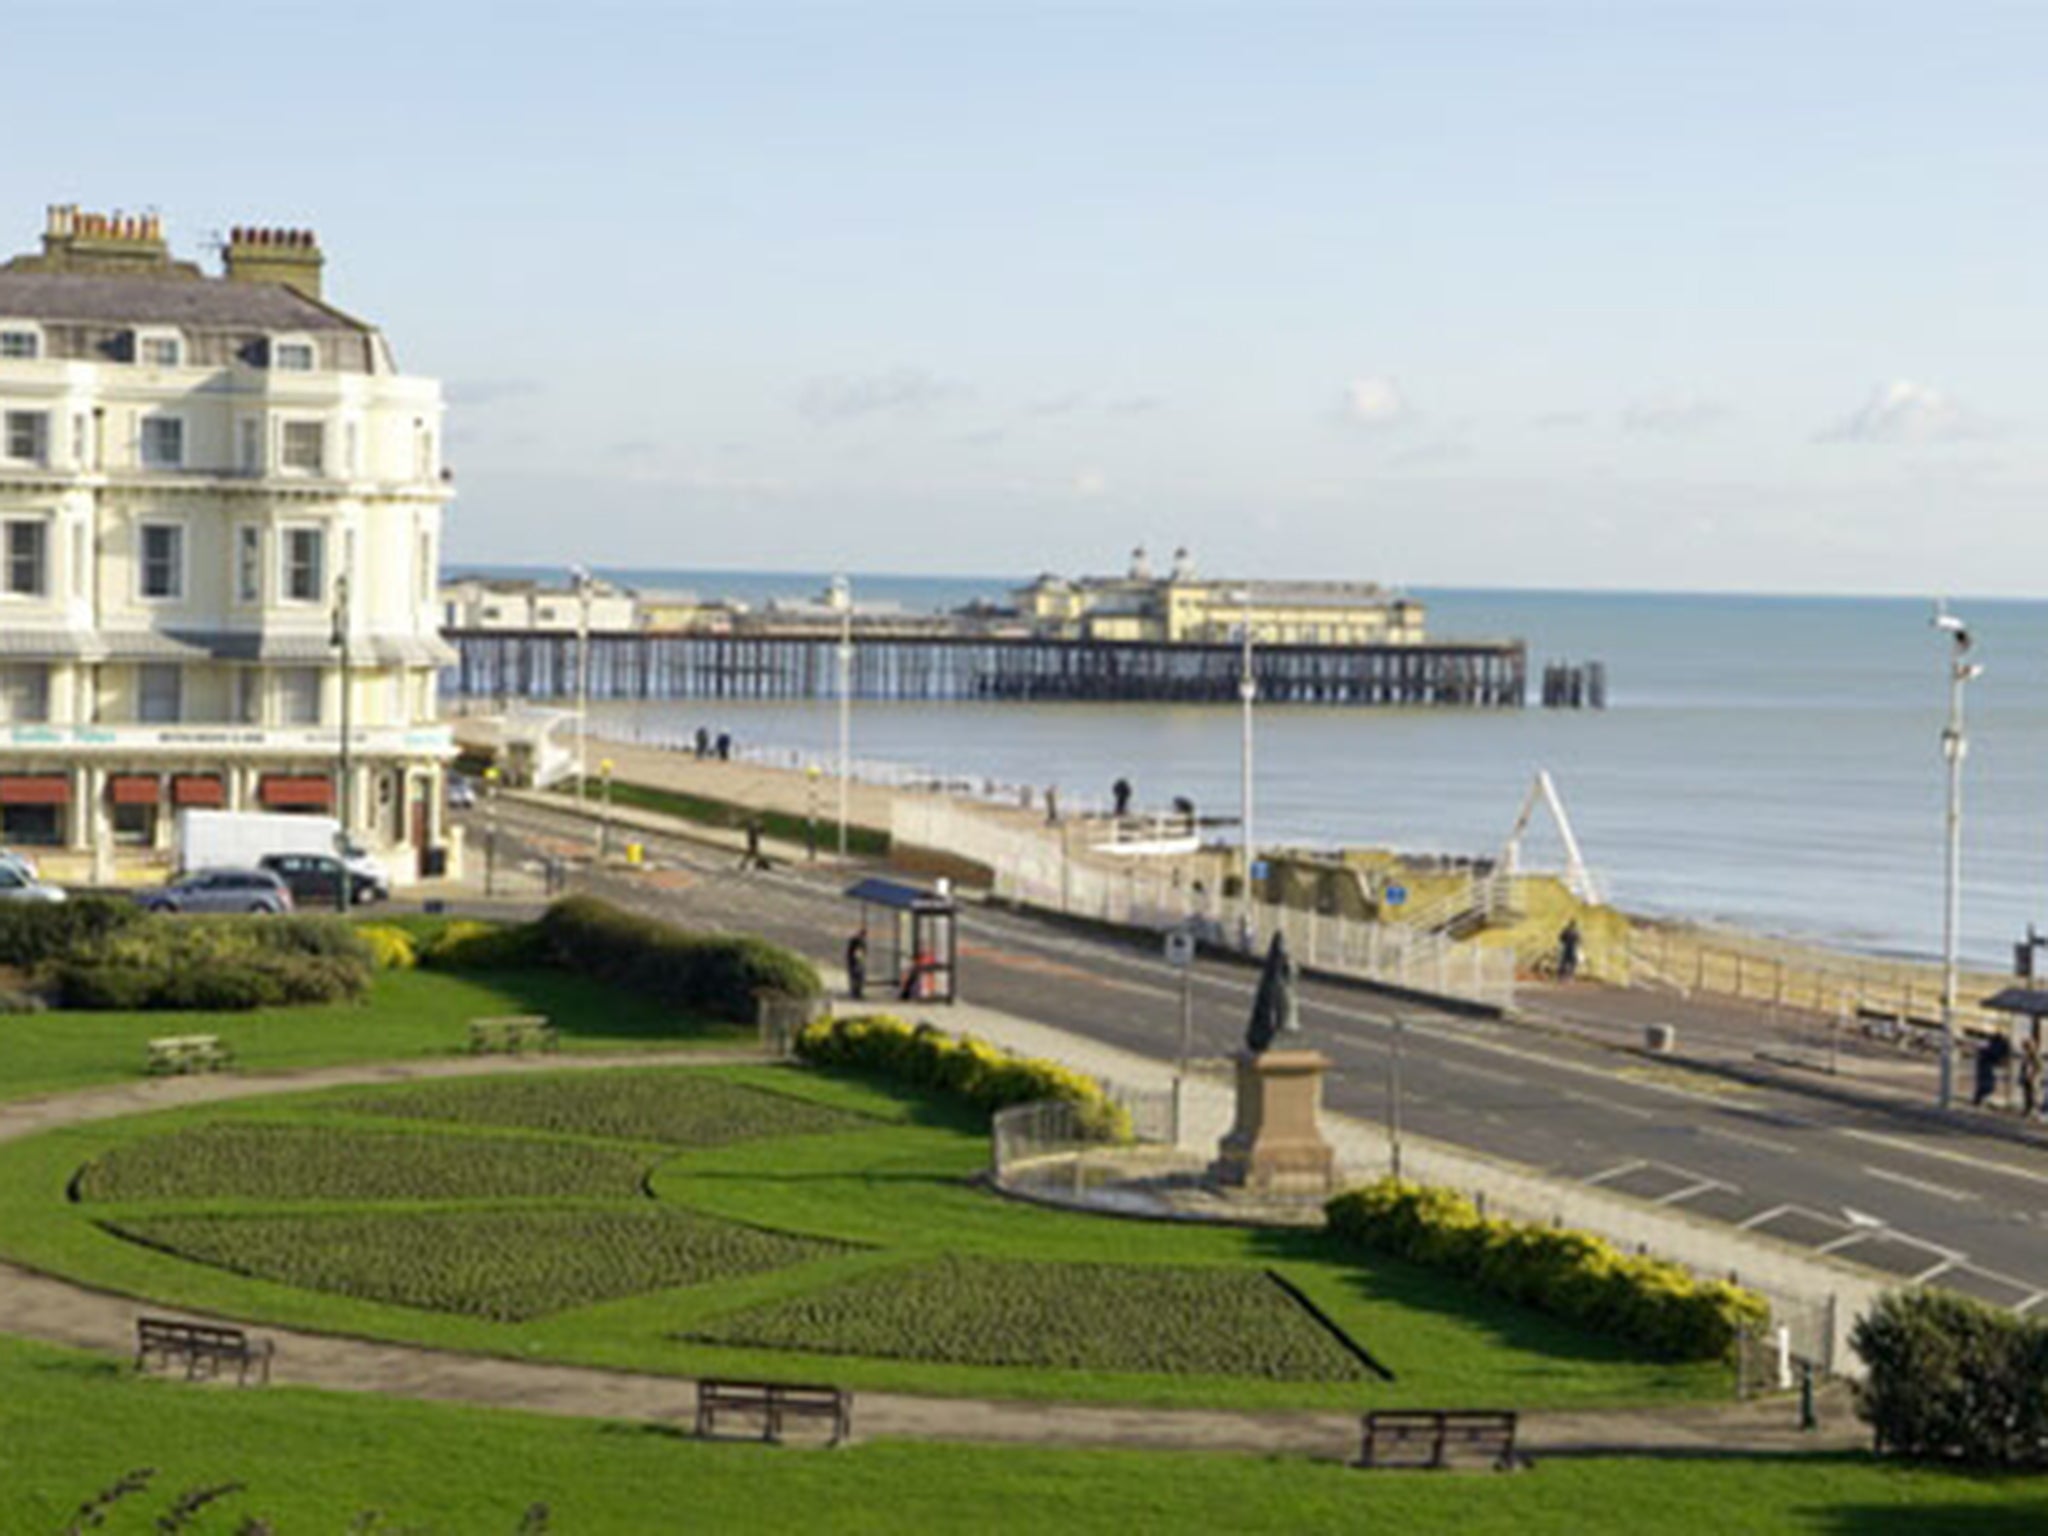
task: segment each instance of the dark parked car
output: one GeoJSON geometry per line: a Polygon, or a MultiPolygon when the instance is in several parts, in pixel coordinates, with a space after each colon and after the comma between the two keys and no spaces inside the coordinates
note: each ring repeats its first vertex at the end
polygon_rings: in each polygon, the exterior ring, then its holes
{"type": "MultiPolygon", "coordinates": [[[[332,855],[309,853],[283,853],[264,856],[258,860],[259,868],[275,875],[283,881],[298,904],[334,906],[345,866],[340,859],[332,855]]],[[[389,889],[375,878],[360,871],[350,871],[350,906],[363,905],[388,899],[389,889]]]]}
{"type": "Polygon", "coordinates": [[[279,914],[293,911],[294,903],[291,891],[275,873],[259,869],[208,869],[187,874],[158,889],[141,893],[137,901],[146,910],[163,912],[279,914]]]}

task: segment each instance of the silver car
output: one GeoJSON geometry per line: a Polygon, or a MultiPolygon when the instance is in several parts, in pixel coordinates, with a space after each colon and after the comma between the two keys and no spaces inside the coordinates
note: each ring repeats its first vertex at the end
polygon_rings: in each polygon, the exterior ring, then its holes
{"type": "Polygon", "coordinates": [[[158,912],[279,914],[293,911],[294,903],[290,891],[277,875],[262,869],[209,869],[186,874],[160,888],[139,894],[138,903],[146,910],[158,912]]]}
{"type": "Polygon", "coordinates": [[[67,894],[62,888],[42,883],[33,874],[13,860],[0,861],[0,902],[58,903],[67,900],[67,894]]]}

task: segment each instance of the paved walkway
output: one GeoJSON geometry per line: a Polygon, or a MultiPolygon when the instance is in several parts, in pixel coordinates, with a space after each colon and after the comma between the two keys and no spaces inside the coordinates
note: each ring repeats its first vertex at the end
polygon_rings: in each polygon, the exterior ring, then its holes
{"type": "MultiPolygon", "coordinates": [[[[263,1329],[278,1345],[274,1376],[281,1383],[564,1415],[686,1424],[695,1412],[694,1386],[688,1379],[514,1360],[288,1329],[263,1329]]],[[[1253,1413],[939,1397],[860,1391],[855,1420],[860,1436],[1347,1457],[1356,1450],[1356,1416],[1322,1412],[1253,1413]]],[[[700,1065],[761,1058],[733,1053],[667,1052],[362,1064],[256,1076],[202,1076],[149,1080],[0,1105],[0,1142],[55,1128],[181,1105],[222,1102],[281,1092],[501,1072],[596,1069],[634,1065],[700,1065]]],[[[1800,1433],[1784,1400],[1614,1412],[1546,1412],[1524,1416],[1523,1442],[1540,1455],[1633,1454],[1779,1454],[1860,1446],[1865,1440],[1839,1390],[1825,1404],[1822,1432],[1800,1433]]],[[[64,1346],[120,1354],[132,1350],[136,1317],[165,1309],[0,1261],[0,1331],[64,1346]]],[[[238,1319],[180,1312],[226,1324],[238,1319]]]]}

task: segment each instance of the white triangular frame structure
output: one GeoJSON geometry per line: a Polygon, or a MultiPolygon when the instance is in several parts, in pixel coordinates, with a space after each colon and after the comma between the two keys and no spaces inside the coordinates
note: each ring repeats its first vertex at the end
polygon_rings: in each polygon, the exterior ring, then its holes
{"type": "Polygon", "coordinates": [[[1552,777],[1547,770],[1539,767],[1500,854],[1498,874],[1511,880],[1519,871],[1521,843],[1539,806],[1547,808],[1567,858],[1563,878],[1568,889],[1581,901],[1593,905],[1602,904],[1603,897],[1597,882],[1584,860],[1572,826],[1552,777]]]}

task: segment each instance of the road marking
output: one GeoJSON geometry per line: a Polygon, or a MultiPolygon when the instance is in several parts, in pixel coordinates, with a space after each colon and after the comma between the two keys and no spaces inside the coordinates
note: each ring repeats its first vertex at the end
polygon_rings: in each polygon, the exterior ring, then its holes
{"type": "Polygon", "coordinates": [[[1611,1167],[1581,1181],[1587,1185],[1598,1185],[1607,1180],[1625,1175],[1648,1166],[1645,1160],[1635,1159],[1611,1167]]]}
{"type": "Polygon", "coordinates": [[[1702,1177],[1692,1184],[1659,1198],[1655,1203],[1667,1205],[1678,1204],[1697,1195],[1716,1189],[1739,1194],[1738,1187],[1716,1179],[1702,1177]]]}
{"type": "Polygon", "coordinates": [[[2022,1314],[2027,1312],[2043,1300],[2048,1298],[2048,1292],[2036,1290],[2012,1308],[2013,1312],[2022,1314]]]}
{"type": "Polygon", "coordinates": [[[1932,1182],[1918,1179],[1874,1165],[1865,1164],[1860,1171],[1872,1178],[1914,1189],[1918,1191],[1958,1201],[1973,1202],[1980,1198],[1977,1194],[1932,1182]]]}
{"type": "Polygon", "coordinates": [[[1919,1285],[1928,1283],[1940,1275],[1952,1269],[1965,1268],[1956,1258],[1944,1258],[1938,1263],[1926,1270],[1910,1278],[1910,1283],[1919,1285]]]}
{"type": "Polygon", "coordinates": [[[1702,1134],[1766,1150],[1781,1155],[1794,1155],[1800,1150],[1790,1144],[1766,1138],[1728,1130],[1710,1125],[1702,1125],[1695,1128],[1702,1134]]]}
{"type": "Polygon", "coordinates": [[[1818,1254],[1827,1255],[1852,1246],[1879,1234],[1884,1229],[1859,1229],[1817,1247],[1813,1251],[1818,1254]]]}
{"type": "Polygon", "coordinates": [[[1948,1162],[1987,1172],[1995,1173],[2048,1186],[2048,1174],[2016,1166],[1997,1159],[1987,1159],[1943,1148],[1931,1147],[1909,1139],[1851,1127],[1838,1130],[1842,1136],[1919,1156],[1948,1162]]]}

